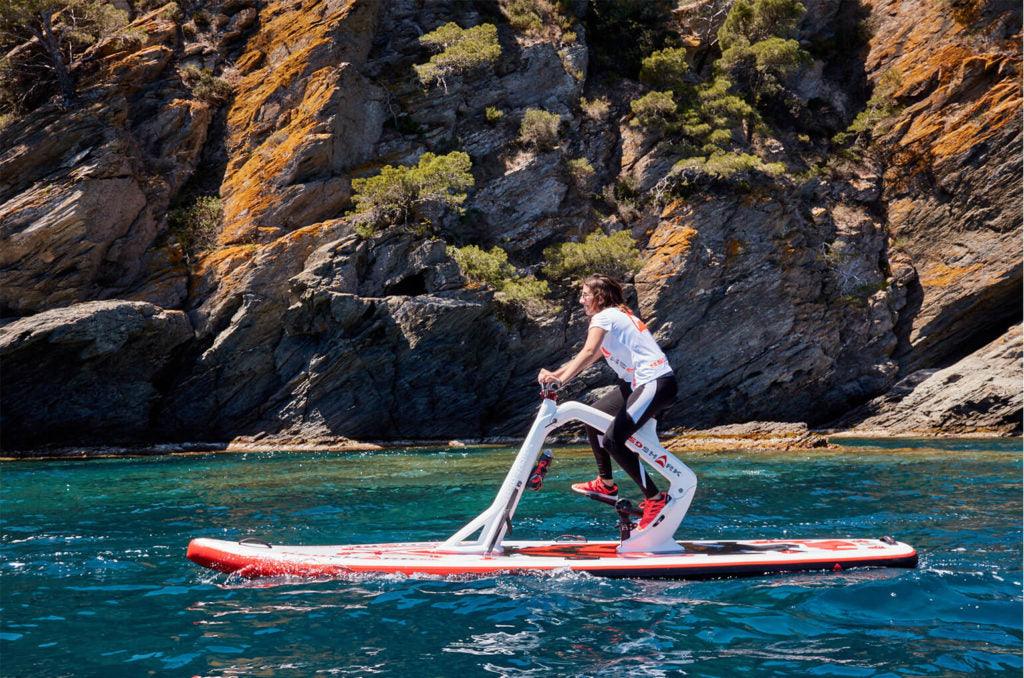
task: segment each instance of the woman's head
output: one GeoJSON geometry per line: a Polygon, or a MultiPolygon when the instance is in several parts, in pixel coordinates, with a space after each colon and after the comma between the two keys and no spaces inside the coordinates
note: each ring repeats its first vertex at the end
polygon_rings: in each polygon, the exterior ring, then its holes
{"type": "Polygon", "coordinates": [[[606,308],[614,306],[621,306],[625,304],[624,296],[621,284],[613,278],[603,275],[591,275],[582,282],[580,301],[588,315],[592,315],[606,308]]]}

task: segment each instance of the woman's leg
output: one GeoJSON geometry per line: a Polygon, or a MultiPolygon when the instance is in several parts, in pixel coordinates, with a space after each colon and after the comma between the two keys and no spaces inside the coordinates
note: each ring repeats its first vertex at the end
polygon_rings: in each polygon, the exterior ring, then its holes
{"type": "MultiPolygon", "coordinates": [[[[613,478],[610,456],[603,446],[604,434],[591,426],[586,426],[588,438],[594,454],[597,465],[599,477],[610,482],[613,478]]],[[[610,391],[593,404],[592,407],[613,416],[623,409],[629,394],[629,386],[625,381],[619,380],[614,389],[610,391]]]]}
{"type": "Polygon", "coordinates": [[[674,376],[667,376],[645,384],[632,393],[627,400],[625,406],[620,409],[604,437],[604,448],[641,489],[646,498],[650,499],[659,495],[659,490],[649,475],[643,472],[638,455],[627,448],[625,444],[629,437],[649,420],[675,401],[677,386],[674,376]]]}

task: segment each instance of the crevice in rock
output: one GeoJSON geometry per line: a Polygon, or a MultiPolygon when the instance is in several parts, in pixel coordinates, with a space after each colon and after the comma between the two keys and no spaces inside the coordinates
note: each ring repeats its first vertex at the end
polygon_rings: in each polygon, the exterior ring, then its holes
{"type": "Polygon", "coordinates": [[[424,271],[404,278],[398,282],[384,287],[384,296],[419,296],[427,293],[427,290],[424,271]]]}

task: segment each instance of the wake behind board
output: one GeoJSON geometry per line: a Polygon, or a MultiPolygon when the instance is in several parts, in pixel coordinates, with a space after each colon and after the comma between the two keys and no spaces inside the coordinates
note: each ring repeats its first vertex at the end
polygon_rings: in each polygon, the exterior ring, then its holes
{"type": "Polygon", "coordinates": [[[886,537],[882,539],[818,539],[722,541],[680,541],[682,554],[617,553],[619,542],[611,541],[504,541],[501,552],[489,555],[445,552],[440,542],[323,546],[284,546],[252,541],[234,542],[202,538],[191,540],[186,557],[203,566],[249,578],[289,575],[304,577],[334,577],[355,574],[385,575],[484,576],[562,571],[585,572],[595,576],[612,577],[699,579],[758,575],[774,573],[829,570],[836,571],[862,567],[916,567],[918,557],[914,548],[886,537]]]}

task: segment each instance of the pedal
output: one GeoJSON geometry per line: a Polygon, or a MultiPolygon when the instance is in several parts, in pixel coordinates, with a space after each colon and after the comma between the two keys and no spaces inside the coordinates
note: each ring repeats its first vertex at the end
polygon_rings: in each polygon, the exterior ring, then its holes
{"type": "Polygon", "coordinates": [[[642,511],[627,500],[598,493],[575,490],[573,490],[589,498],[614,508],[618,511],[620,503],[624,503],[628,506],[629,515],[638,517],[642,515],[642,511]]]}

